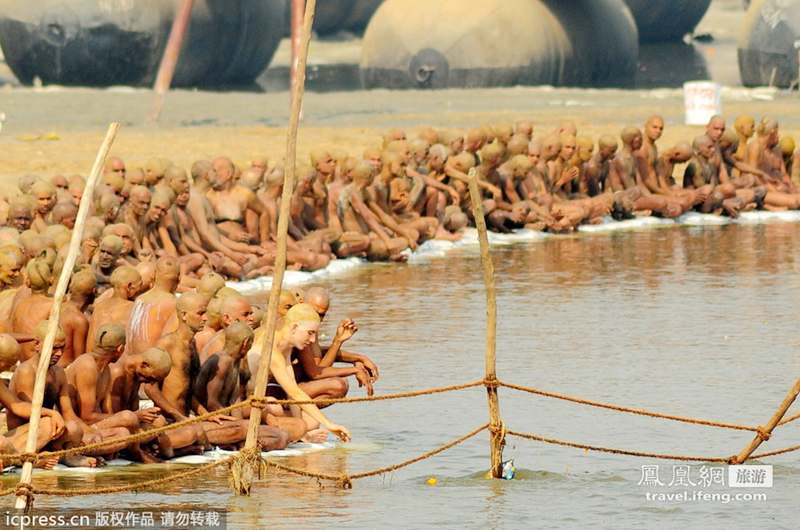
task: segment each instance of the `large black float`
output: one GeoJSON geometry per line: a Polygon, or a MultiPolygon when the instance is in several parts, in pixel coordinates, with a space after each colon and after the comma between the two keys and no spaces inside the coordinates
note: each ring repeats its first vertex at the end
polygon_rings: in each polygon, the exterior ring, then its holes
{"type": "MultiPolygon", "coordinates": [[[[180,0],[0,0],[0,39],[7,64],[22,83],[31,85],[37,77],[45,84],[97,86],[124,85],[141,86],[153,83],[180,0]]],[[[285,0],[196,0],[172,82],[173,86],[218,86],[251,82],[266,68],[279,43],[284,24],[285,0]]]]}
{"type": "Polygon", "coordinates": [[[798,62],[800,58],[800,0],[756,0],[750,5],[745,20],[740,29],[738,48],[739,67],[742,81],[745,86],[765,86],[770,85],[786,88],[798,80],[798,62]]]}
{"type": "Polygon", "coordinates": [[[386,0],[378,9],[367,27],[362,48],[361,70],[364,88],[424,88],[481,87],[547,84],[561,86],[631,86],[634,79],[638,49],[637,32],[632,16],[621,0],[386,0]]]}
{"type": "Polygon", "coordinates": [[[624,0],[630,9],[638,27],[640,42],[647,43],[670,41],[679,41],[688,33],[692,32],[704,16],[710,5],[712,0],[624,0]]]}

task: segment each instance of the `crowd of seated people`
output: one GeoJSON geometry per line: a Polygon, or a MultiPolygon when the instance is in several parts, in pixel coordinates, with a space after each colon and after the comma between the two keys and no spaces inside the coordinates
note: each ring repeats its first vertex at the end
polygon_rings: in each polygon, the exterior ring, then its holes
{"type": "MultiPolygon", "coordinates": [[[[61,314],[49,372],[38,450],[57,450],[108,440],[122,440],[90,454],[76,454],[61,459],[66,465],[94,465],[119,454],[146,463],[220,446],[238,448],[246,437],[249,406],[131,444],[125,437],[243,402],[252,393],[263,344],[262,311],[224,282],[272,274],[284,168],[270,167],[265,157],[255,157],[248,167],[238,167],[228,157],[196,161],[188,171],[163,158],[151,158],[140,168],[129,168],[119,157],[110,157],[95,191],[61,314]],[[154,406],[140,409],[140,397],[146,395],[154,406]]],[[[369,260],[400,261],[428,239],[457,240],[474,220],[468,179],[475,175],[488,228],[501,232],[522,228],[560,233],[576,231],[583,224],[648,215],[676,218],[689,211],[735,217],[750,209],[800,209],[798,154],[790,137],[780,137],[776,119],[740,116],[729,129],[721,116],[711,118],[703,135],[658,149],[665,121],[652,115],[641,128],[626,126],[618,138],[605,134],[595,139],[579,134],[572,122],[564,122],[551,133],[535,134],[531,122],[477,127],[463,134],[423,127],[414,139],[397,129],[386,135],[382,145],[356,158],[339,151],[313,151],[307,165],[298,166],[296,187],[291,195],[287,262],[291,268],[311,271],[326,267],[332,259],[358,256],[369,260]]],[[[0,199],[0,369],[14,371],[9,383],[0,380],[0,399],[6,410],[9,431],[0,441],[3,453],[25,450],[36,369],[53,304],[54,282],[62,273],[86,183],[82,176],[44,178],[29,174],[19,179],[19,192],[0,199]]],[[[270,356],[269,399],[341,398],[348,393],[350,375],[370,394],[379,371],[370,358],[341,349],[358,328],[352,320],[341,321],[331,344],[323,348],[315,339],[330,302],[327,291],[316,287],[304,292],[283,291],[279,304],[280,322],[270,356]]],[[[349,430],[333,422],[314,404],[286,406],[271,402],[263,411],[258,443],[265,449],[280,448],[295,440],[321,441],[330,433],[349,440],[349,430]]],[[[43,459],[38,465],[52,468],[54,459],[43,459]]]]}

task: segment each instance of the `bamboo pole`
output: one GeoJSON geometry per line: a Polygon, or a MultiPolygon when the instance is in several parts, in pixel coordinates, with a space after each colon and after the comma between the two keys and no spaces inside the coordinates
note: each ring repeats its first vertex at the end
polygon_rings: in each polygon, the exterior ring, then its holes
{"type": "Polygon", "coordinates": [[[154,86],[155,95],[151,114],[147,121],[158,122],[163,106],[165,95],[170,86],[188,24],[194,0],[183,0],[174,20],[158,73],[154,86]]]}
{"type": "Polygon", "coordinates": [[[486,330],[486,383],[490,422],[491,476],[496,479],[502,477],[502,450],[504,443],[504,436],[500,411],[497,384],[491,384],[496,382],[496,338],[497,312],[493,265],[491,259],[486,226],[478,184],[476,171],[472,168],[469,173],[469,186],[473,213],[477,229],[485,284],[487,321],[486,330]]]}
{"type": "Polygon", "coordinates": [[[770,437],[772,432],[784,416],[797,397],[800,392],[800,379],[798,379],[781,404],[776,412],[765,426],[742,452],[731,460],[731,464],[739,464],[745,462],[756,449],[765,441],[770,437]]]}
{"type": "Polygon", "coordinates": [[[304,14],[304,0],[291,0],[291,54],[290,77],[290,94],[295,94],[297,79],[297,72],[298,64],[301,53],[302,33],[304,14]]]}
{"type": "MultiPolygon", "coordinates": [[[[82,196],[72,235],[69,250],[55,292],[53,305],[49,317],[49,327],[43,343],[36,375],[30,421],[30,426],[25,451],[29,453],[35,453],[38,435],[46,381],[54,342],[59,324],[62,302],[78,256],[84,228],[92,202],[94,190],[100,178],[104,163],[120,127],[120,123],[112,123],[109,127],[104,141],[99,151],[82,196]]],[[[33,462],[24,462],[19,485],[31,485],[33,462]]],[[[15,508],[28,510],[33,506],[28,496],[17,494],[15,508]]]]}
{"type": "MultiPolygon", "coordinates": [[[[289,127],[287,135],[286,168],[277,229],[277,243],[275,263],[259,366],[253,397],[263,398],[266,393],[280,295],[286,264],[287,237],[291,200],[295,185],[297,138],[305,82],[307,57],[315,11],[316,0],[308,0],[306,5],[297,74],[297,83],[293,94],[289,127]]],[[[257,459],[235,460],[233,472],[233,489],[237,495],[248,495],[256,469],[252,466],[259,464],[257,459]]],[[[262,417],[260,408],[252,407],[244,452],[251,453],[257,449],[257,436],[262,417]]]]}

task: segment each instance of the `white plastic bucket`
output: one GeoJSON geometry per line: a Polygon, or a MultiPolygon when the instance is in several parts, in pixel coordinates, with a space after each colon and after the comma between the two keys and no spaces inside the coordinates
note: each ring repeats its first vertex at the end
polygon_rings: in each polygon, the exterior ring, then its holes
{"type": "Polygon", "coordinates": [[[693,81],[684,84],[685,113],[685,123],[688,125],[706,125],[714,115],[722,115],[721,86],[717,83],[709,81],[693,81]]]}

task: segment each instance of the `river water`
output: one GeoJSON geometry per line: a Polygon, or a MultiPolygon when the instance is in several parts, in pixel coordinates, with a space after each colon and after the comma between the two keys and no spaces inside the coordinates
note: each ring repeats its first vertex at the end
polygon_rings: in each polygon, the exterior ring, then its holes
{"type": "MultiPolygon", "coordinates": [[[[800,227],[796,223],[662,229],[562,237],[492,248],[498,293],[498,377],[503,381],[614,404],[679,415],[756,426],[766,422],[800,374],[797,356],[800,268],[794,249],[800,244],[800,227]]],[[[772,489],[731,489],[725,474],[724,485],[702,483],[703,474],[721,465],[701,462],[687,463],[607,454],[509,437],[504,458],[515,458],[517,477],[510,481],[484,479],[490,463],[486,431],[447,452],[390,474],[355,481],[352,491],[319,486],[316,480],[272,472],[256,485],[251,498],[236,498],[229,493],[226,469],[155,492],[71,499],[36,498],[38,514],[60,507],[75,515],[113,509],[227,509],[229,529],[343,525],[350,527],[562,527],[637,528],[649,523],[662,528],[715,527],[743,528],[766,522],[769,528],[793,528],[800,483],[798,452],[760,461],[775,466],[772,489]],[[684,492],[717,493],[717,500],[649,501],[646,495],[684,492]],[[670,485],[675,464],[689,465],[690,487],[670,485]],[[640,485],[644,466],[658,466],[662,486],[640,485]],[[766,501],[733,499],[736,493],[765,493],[766,501]]],[[[333,304],[323,328],[323,341],[329,340],[340,318],[353,317],[361,329],[346,346],[372,358],[380,367],[377,395],[452,385],[482,379],[484,372],[485,299],[478,248],[461,248],[430,260],[406,265],[365,265],[322,282],[332,293],[333,304]]],[[[352,429],[354,441],[334,449],[280,460],[287,465],[331,474],[356,473],[387,466],[433,450],[488,422],[485,390],[476,388],[438,395],[332,407],[328,416],[352,429]]],[[[721,458],[739,453],[753,433],[686,424],[598,409],[500,388],[500,407],[507,429],[573,442],[645,452],[721,458]]],[[[178,466],[138,466],[109,473],[36,473],[35,482],[40,487],[88,487],[144,480],[182,469],[178,466]]],[[[800,432],[796,423],[780,427],[762,451],[796,445],[800,432]]]]}

